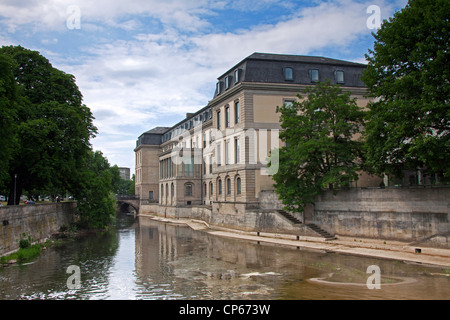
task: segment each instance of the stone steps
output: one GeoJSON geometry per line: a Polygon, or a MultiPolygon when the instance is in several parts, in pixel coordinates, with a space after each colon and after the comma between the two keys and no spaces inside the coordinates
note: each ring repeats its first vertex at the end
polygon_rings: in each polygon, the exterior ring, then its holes
{"type": "Polygon", "coordinates": [[[279,210],[278,212],[284,217],[290,221],[294,224],[301,224],[302,222],[291,214],[283,210],[279,210]]]}
{"type": "Polygon", "coordinates": [[[333,240],[337,238],[333,235],[332,235],[326,231],[322,229],[318,226],[312,223],[309,223],[305,225],[307,226],[315,232],[319,234],[327,240],[333,240]]]}

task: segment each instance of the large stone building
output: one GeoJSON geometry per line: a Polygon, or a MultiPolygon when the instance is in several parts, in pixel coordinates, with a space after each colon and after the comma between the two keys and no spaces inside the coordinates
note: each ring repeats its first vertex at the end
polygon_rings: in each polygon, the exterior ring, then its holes
{"type": "MultiPolygon", "coordinates": [[[[273,181],[267,167],[267,160],[272,149],[276,157],[276,150],[281,144],[278,134],[281,129],[276,107],[296,100],[306,87],[328,80],[333,84],[339,84],[343,89],[350,92],[360,106],[365,106],[368,101],[365,97],[366,89],[360,77],[366,65],[322,57],[254,53],[231,68],[218,78],[215,92],[212,100],[203,108],[194,113],[187,114],[185,119],[169,128],[159,127],[146,132],[139,137],[135,151],[136,157],[136,193],[142,201],[157,202],[156,210],[161,213],[170,209],[172,213],[187,207],[201,207],[209,211],[211,215],[224,214],[244,215],[261,207],[261,194],[273,189],[273,181]]],[[[356,183],[360,186],[379,185],[381,180],[363,174],[356,183]]]]}

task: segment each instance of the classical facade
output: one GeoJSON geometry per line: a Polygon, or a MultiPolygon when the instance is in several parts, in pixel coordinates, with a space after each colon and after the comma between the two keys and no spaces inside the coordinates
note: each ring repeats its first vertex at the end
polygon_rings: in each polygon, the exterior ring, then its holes
{"type": "MultiPolygon", "coordinates": [[[[158,202],[160,208],[179,208],[189,206],[204,206],[210,209],[212,214],[245,214],[246,211],[258,209],[260,205],[260,194],[273,189],[273,183],[267,163],[270,154],[276,163],[276,151],[281,145],[279,116],[276,112],[276,107],[296,101],[305,88],[326,80],[339,85],[346,91],[350,91],[360,106],[365,106],[368,101],[365,97],[366,89],[360,77],[366,65],[322,57],[254,53],[234,66],[218,78],[215,92],[212,100],[203,108],[195,113],[187,114],[185,119],[169,128],[158,127],[143,134],[139,137],[135,151],[136,157],[136,193],[142,201],[158,202]]],[[[363,175],[356,183],[360,186],[378,186],[381,179],[363,175]]],[[[276,165],[270,169],[276,170],[276,165]]]]}

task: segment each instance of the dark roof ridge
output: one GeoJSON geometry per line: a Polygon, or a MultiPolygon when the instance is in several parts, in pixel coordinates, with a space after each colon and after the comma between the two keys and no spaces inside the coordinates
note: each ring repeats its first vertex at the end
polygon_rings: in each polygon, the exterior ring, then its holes
{"type": "Polygon", "coordinates": [[[321,56],[299,55],[292,54],[270,53],[255,52],[245,58],[221,75],[218,79],[220,79],[234,70],[240,65],[246,61],[251,60],[260,60],[275,61],[298,62],[311,63],[326,64],[330,64],[350,66],[356,66],[363,67],[367,66],[366,64],[331,58],[321,56]]]}

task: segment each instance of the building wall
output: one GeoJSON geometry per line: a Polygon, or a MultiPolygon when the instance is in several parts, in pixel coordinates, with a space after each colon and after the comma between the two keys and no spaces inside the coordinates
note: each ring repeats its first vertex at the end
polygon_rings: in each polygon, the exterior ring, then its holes
{"type": "Polygon", "coordinates": [[[136,163],[135,186],[135,194],[140,197],[141,200],[159,200],[159,162],[158,158],[159,150],[159,146],[142,145],[135,149],[136,155],[136,163]],[[150,190],[153,194],[153,199],[150,199],[150,190]]]}
{"type": "MultiPolygon", "coordinates": [[[[319,82],[329,78],[333,84],[337,81],[336,72],[340,70],[345,72],[344,91],[350,91],[357,99],[359,105],[364,107],[368,101],[364,96],[366,91],[358,76],[363,69],[364,65],[316,57],[290,56],[255,53],[219,77],[214,97],[206,107],[193,114],[187,114],[186,118],[165,131],[156,131],[163,135],[158,153],[142,153],[138,147],[136,157],[157,157],[159,162],[158,199],[161,206],[173,207],[191,205],[208,205],[214,213],[243,215],[250,210],[258,207],[260,203],[260,192],[273,189],[272,172],[268,172],[268,158],[271,152],[283,145],[279,137],[281,126],[276,108],[284,103],[300,99],[297,94],[302,94],[306,88],[315,84],[312,80],[310,69],[319,69],[319,82]],[[195,175],[188,177],[186,173],[185,155],[194,151],[199,151],[199,160],[196,156],[195,175]],[[168,176],[161,173],[161,168],[167,167],[167,160],[171,158],[178,162],[174,171],[168,176]],[[286,79],[285,69],[292,68],[294,75],[294,79],[286,79]],[[187,194],[186,185],[192,185],[192,193],[187,194]],[[238,142],[238,152],[234,151],[238,142]],[[238,115],[235,109],[239,104],[238,115]]],[[[155,177],[142,165],[135,170],[141,173],[142,180],[136,183],[136,192],[144,199],[149,189],[148,182],[155,177]]],[[[371,177],[363,173],[356,186],[380,186],[380,178],[371,177]]],[[[141,142],[151,132],[155,132],[156,127],[139,138],[141,142]]]]}

